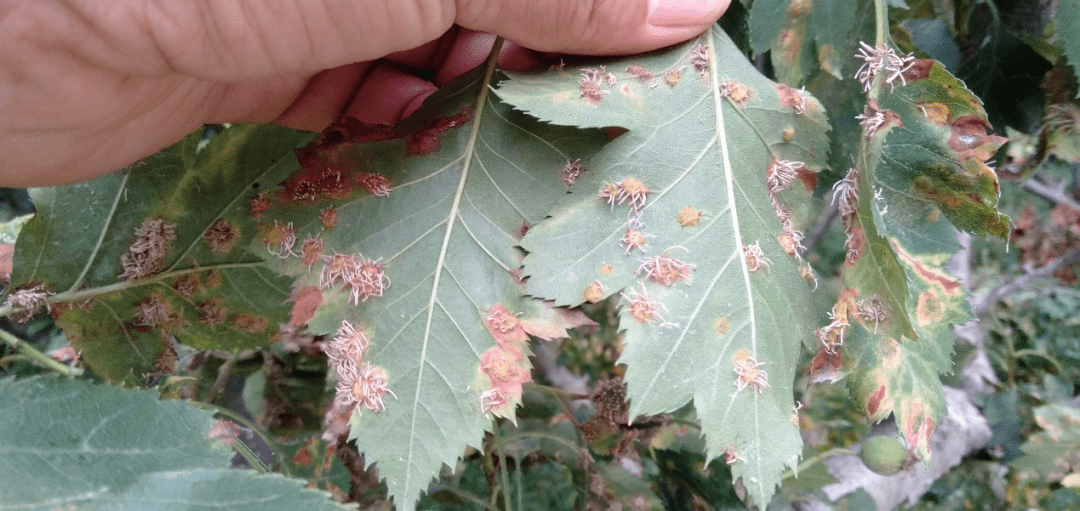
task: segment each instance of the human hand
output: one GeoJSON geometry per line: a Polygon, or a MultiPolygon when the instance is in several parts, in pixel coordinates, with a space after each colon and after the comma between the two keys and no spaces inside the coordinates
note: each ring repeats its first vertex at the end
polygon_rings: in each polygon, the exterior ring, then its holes
{"type": "Polygon", "coordinates": [[[620,54],[641,52],[677,43],[697,35],[722,14],[730,0],[249,0],[220,1],[114,0],[105,3],[89,0],[0,0],[0,167],[0,185],[22,187],[76,182],[110,172],[171,144],[204,123],[277,123],[297,129],[320,131],[344,114],[368,122],[395,122],[414,110],[437,86],[479,64],[486,56],[497,33],[512,42],[499,60],[506,69],[525,69],[539,61],[529,50],[586,54],[620,54]]]}

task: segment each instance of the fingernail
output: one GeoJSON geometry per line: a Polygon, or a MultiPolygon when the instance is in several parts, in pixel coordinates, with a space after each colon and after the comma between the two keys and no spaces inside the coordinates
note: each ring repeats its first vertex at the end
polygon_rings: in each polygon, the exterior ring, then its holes
{"type": "Polygon", "coordinates": [[[708,25],[715,21],[723,11],[726,6],[727,2],[718,0],[649,0],[649,14],[648,21],[650,25],[664,27],[678,27],[708,25]]]}

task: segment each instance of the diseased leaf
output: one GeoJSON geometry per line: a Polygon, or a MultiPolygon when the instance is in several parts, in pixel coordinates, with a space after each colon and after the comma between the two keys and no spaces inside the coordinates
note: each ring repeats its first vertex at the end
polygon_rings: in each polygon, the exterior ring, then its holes
{"type": "MultiPolygon", "coordinates": [[[[995,209],[999,190],[995,172],[985,163],[1005,140],[987,133],[989,126],[979,100],[936,61],[911,59],[902,75],[897,75],[887,85],[884,75],[875,81],[863,119],[864,141],[859,163],[835,188],[847,237],[844,281],[847,287],[832,310],[832,322],[818,331],[822,344],[817,358],[839,361],[828,354],[842,352],[844,369],[851,369],[850,387],[871,418],[880,420],[895,412],[901,433],[925,460],[930,456],[929,438],[944,408],[944,395],[937,374],[950,371],[954,335],[951,326],[971,318],[965,288],[944,266],[958,249],[956,226],[975,234],[1006,235],[1009,219],[995,209]]],[[[841,369],[831,364],[823,364],[822,376],[841,369]]]]}
{"type": "Polygon", "coordinates": [[[858,15],[869,2],[853,2],[849,0],[756,0],[751,7],[750,23],[751,31],[751,44],[755,54],[761,54],[771,50],[771,59],[779,81],[797,87],[820,69],[840,79],[845,78],[845,65],[851,61],[847,51],[848,38],[857,23],[858,15]]]}
{"type": "Polygon", "coordinates": [[[171,336],[197,349],[235,350],[263,346],[286,317],[289,282],[264,268],[264,260],[244,250],[256,232],[248,201],[258,187],[278,183],[287,169],[295,168],[289,148],[310,139],[311,135],[269,125],[230,127],[210,139],[202,149],[200,132],[124,171],[79,184],[30,190],[38,212],[24,227],[17,241],[11,290],[40,285],[49,291],[57,321],[88,365],[99,374],[112,380],[139,381],[145,373],[167,371],[154,365],[157,358],[170,352],[171,336]]]}
{"type": "Polygon", "coordinates": [[[797,90],[770,82],[755,71],[724,33],[713,27],[702,39],[649,55],[601,62],[606,66],[585,69],[580,77],[558,72],[514,76],[496,92],[515,107],[551,123],[584,126],[619,126],[629,129],[585,165],[589,169],[549,219],[530,230],[523,241],[528,292],[569,306],[623,292],[621,324],[627,331],[620,363],[626,364],[632,416],[670,412],[692,401],[702,424],[709,460],[726,455],[756,503],[768,503],[785,466],[795,466],[802,443],[792,424],[792,380],[801,342],[811,340],[815,319],[810,293],[812,285],[802,279],[803,263],[795,256],[799,219],[792,216],[805,202],[828,148],[826,117],[817,101],[797,90]]]}
{"type": "Polygon", "coordinates": [[[298,152],[302,167],[266,197],[272,202],[261,223],[265,238],[254,245],[285,255],[277,269],[296,278],[295,288],[304,291],[308,305],[318,305],[308,329],[342,338],[361,334],[366,344],[361,359],[335,365],[345,379],[338,397],[362,402],[352,420],[351,437],[368,462],[376,463],[399,509],[410,509],[443,465],[453,466],[468,445],[479,447],[494,415],[511,418],[521,398],[521,383],[529,378],[527,333],[553,339],[586,320],[579,314],[555,311],[548,304],[524,296],[519,274],[522,255],[516,244],[528,227],[541,221],[565,190],[575,163],[592,155],[608,139],[598,130],[585,131],[545,125],[506,107],[488,94],[490,76],[478,68],[445,86],[397,129],[347,120],[325,132],[322,138],[298,152]],[[382,378],[381,390],[364,390],[364,385],[350,386],[365,374],[382,378]],[[295,228],[295,245],[282,246],[274,226],[295,228]]]}

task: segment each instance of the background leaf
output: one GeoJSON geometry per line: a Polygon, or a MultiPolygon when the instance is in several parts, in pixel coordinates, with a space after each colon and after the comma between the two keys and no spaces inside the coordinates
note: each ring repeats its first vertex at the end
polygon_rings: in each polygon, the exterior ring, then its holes
{"type": "Polygon", "coordinates": [[[144,374],[163,370],[154,364],[163,353],[168,357],[172,336],[197,349],[235,350],[263,346],[285,319],[289,282],[263,267],[263,259],[243,250],[256,233],[248,202],[258,188],[275,184],[296,165],[289,148],[310,139],[311,135],[269,125],[229,127],[205,143],[201,131],[125,170],[84,183],[30,190],[38,212],[22,230],[15,250],[15,270],[9,290],[43,283],[52,293],[59,324],[88,365],[99,374],[114,381],[139,381],[144,374]],[[154,218],[175,226],[175,239],[169,242],[158,272],[133,281],[119,278],[126,272],[121,261],[136,239],[136,229],[154,218]],[[228,223],[233,240],[213,250],[207,240],[206,231],[219,222],[228,223]],[[162,305],[166,321],[150,325],[138,312],[154,296],[162,305]]]}
{"type": "Polygon", "coordinates": [[[839,79],[844,79],[849,72],[843,68],[851,62],[846,50],[849,36],[854,29],[861,11],[869,2],[854,2],[846,0],[757,0],[752,5],[750,13],[751,44],[755,54],[762,54],[771,50],[771,61],[776,71],[777,78],[780,82],[794,86],[802,84],[819,69],[839,79]]]}
{"type": "Polygon", "coordinates": [[[0,509],[173,509],[214,508],[274,510],[313,509],[343,509],[323,493],[302,489],[306,482],[275,476],[257,476],[253,471],[227,470],[232,450],[207,435],[214,420],[211,412],[197,410],[180,401],[161,402],[153,390],[128,390],[76,380],[41,377],[18,381],[11,379],[0,380],[0,509]]]}
{"type": "Polygon", "coordinates": [[[632,416],[673,411],[692,400],[702,423],[709,460],[728,453],[738,459],[731,468],[758,503],[768,503],[783,468],[796,462],[802,445],[796,428],[788,423],[792,414],[792,379],[801,341],[809,342],[816,317],[809,286],[800,275],[800,261],[784,252],[780,237],[785,233],[766,188],[766,175],[777,160],[805,161],[805,167],[778,200],[795,211],[807,200],[816,170],[827,155],[826,120],[819,103],[797,91],[771,82],[757,73],[723,32],[714,28],[703,38],[658,53],[604,62],[602,87],[611,91],[594,102],[586,69],[580,82],[562,72],[515,76],[496,91],[505,101],[547,122],[585,126],[619,126],[630,129],[587,163],[591,173],[572,186],[572,193],[545,222],[533,228],[525,238],[527,291],[560,304],[575,305],[624,290],[621,326],[628,331],[620,363],[626,364],[632,416]],[[661,256],[693,266],[685,278],[666,285],[641,276],[642,259],[661,256]],[[639,180],[650,192],[638,211],[626,203],[610,204],[596,192],[628,178],[639,180]],[[769,388],[736,390],[737,364],[748,357],[762,364],[769,388]],[[752,270],[742,248],[757,243],[773,265],[752,270]],[[622,241],[630,229],[640,229],[646,243],[636,248],[622,241]],[[634,302],[641,302],[654,301],[655,314],[635,313],[634,302]],[[700,212],[700,218],[679,217],[686,207],[700,212]],[[642,76],[641,68],[656,77],[656,82],[642,76]]]}
{"type": "MultiPolygon", "coordinates": [[[[1056,21],[1058,41],[1064,50],[1066,57],[1073,68],[1074,73],[1080,81],[1080,0],[1058,0],[1054,13],[1054,21],[1056,21]]],[[[1077,96],[1080,97],[1080,91],[1077,96]]]]}

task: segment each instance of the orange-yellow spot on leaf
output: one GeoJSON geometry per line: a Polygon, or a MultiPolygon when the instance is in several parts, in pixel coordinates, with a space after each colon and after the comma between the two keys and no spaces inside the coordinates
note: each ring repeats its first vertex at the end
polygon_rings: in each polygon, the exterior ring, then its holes
{"type": "Polygon", "coordinates": [[[604,299],[606,294],[603,286],[599,281],[595,281],[588,286],[587,286],[583,293],[584,299],[590,303],[596,303],[604,299]]]}
{"type": "MultiPolygon", "coordinates": [[[[721,336],[725,335],[730,332],[731,328],[729,319],[725,316],[720,316],[722,317],[717,318],[713,326],[716,333],[721,336]]],[[[746,356],[749,356],[749,352],[744,349],[738,353],[746,351],[746,356]]]]}
{"type": "Polygon", "coordinates": [[[734,354],[732,355],[731,359],[733,363],[737,364],[740,362],[748,360],[752,358],[752,356],[749,350],[745,348],[739,350],[734,354]]]}
{"type": "Polygon", "coordinates": [[[614,270],[612,266],[606,263],[604,263],[599,270],[601,274],[608,275],[612,274],[614,270]]]}
{"type": "Polygon", "coordinates": [[[941,125],[944,125],[948,123],[950,110],[947,105],[937,102],[929,102],[918,105],[929,120],[934,123],[941,125]]]}
{"type": "Polygon", "coordinates": [[[699,223],[702,216],[702,211],[696,209],[690,206],[685,206],[677,213],[677,219],[679,224],[684,227],[691,227],[695,226],[699,223]]]}
{"type": "Polygon", "coordinates": [[[931,291],[926,291],[919,295],[917,306],[917,321],[920,326],[925,326],[942,321],[944,317],[944,309],[940,299],[931,291]]]}

